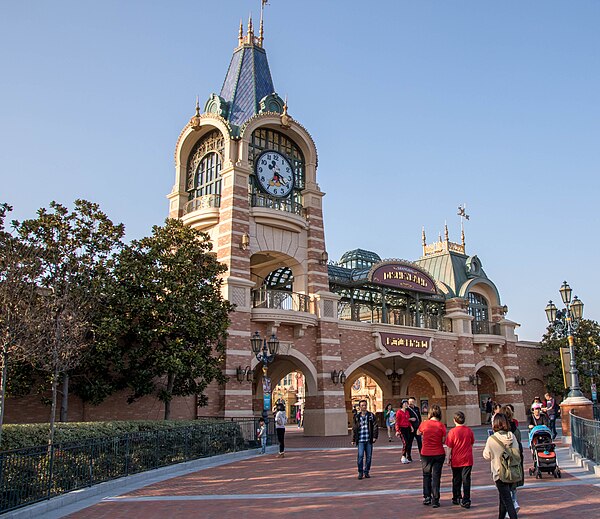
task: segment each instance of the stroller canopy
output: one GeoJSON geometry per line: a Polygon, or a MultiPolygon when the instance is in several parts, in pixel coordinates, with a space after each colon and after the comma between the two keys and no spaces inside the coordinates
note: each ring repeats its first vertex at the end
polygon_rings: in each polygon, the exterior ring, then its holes
{"type": "Polygon", "coordinates": [[[552,435],[551,431],[547,426],[543,425],[539,425],[532,428],[529,433],[529,441],[531,444],[535,437],[546,437],[552,440],[552,435]]]}

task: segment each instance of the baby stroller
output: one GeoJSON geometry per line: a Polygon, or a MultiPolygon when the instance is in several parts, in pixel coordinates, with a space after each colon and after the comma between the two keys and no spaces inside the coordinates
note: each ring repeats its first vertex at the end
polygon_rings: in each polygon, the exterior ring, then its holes
{"type": "Polygon", "coordinates": [[[529,468],[529,475],[541,479],[543,472],[552,473],[555,478],[561,478],[561,472],[557,462],[555,450],[555,445],[552,440],[552,434],[549,428],[543,425],[532,427],[529,436],[530,447],[534,464],[532,468],[529,468]]]}

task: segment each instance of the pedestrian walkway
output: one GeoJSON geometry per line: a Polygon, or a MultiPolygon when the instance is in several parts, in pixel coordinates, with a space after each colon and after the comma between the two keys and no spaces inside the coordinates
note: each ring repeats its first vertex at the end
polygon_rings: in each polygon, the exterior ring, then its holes
{"type": "MultiPolygon", "coordinates": [[[[389,442],[383,433],[375,446],[370,480],[357,480],[356,449],[350,446],[350,436],[317,438],[305,438],[294,426],[286,433],[286,458],[277,458],[273,451],[265,456],[252,453],[233,461],[172,477],[167,473],[164,479],[136,489],[121,488],[92,502],[84,502],[36,517],[51,519],[66,517],[70,519],[131,518],[155,519],[204,518],[237,519],[269,516],[292,518],[347,518],[428,517],[445,518],[456,517],[484,519],[497,517],[497,491],[491,480],[489,465],[481,456],[486,434],[485,428],[476,428],[475,463],[473,472],[472,507],[468,510],[451,505],[451,469],[445,465],[442,477],[441,509],[433,509],[422,505],[420,463],[416,462],[405,465],[400,464],[400,441],[389,442]]],[[[552,516],[564,518],[600,517],[600,479],[579,468],[569,459],[567,447],[559,447],[556,453],[564,475],[560,480],[547,474],[539,481],[526,475],[526,486],[519,490],[520,518],[538,518],[552,516]]],[[[532,457],[526,448],[526,472],[532,457]]]]}

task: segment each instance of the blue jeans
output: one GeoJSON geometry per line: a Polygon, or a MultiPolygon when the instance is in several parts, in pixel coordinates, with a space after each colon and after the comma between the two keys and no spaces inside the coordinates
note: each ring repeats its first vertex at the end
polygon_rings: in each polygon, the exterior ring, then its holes
{"type": "Polygon", "coordinates": [[[362,475],[363,473],[368,474],[370,470],[371,465],[373,445],[371,442],[367,441],[368,442],[358,442],[358,455],[357,457],[358,473],[362,475]],[[366,456],[365,465],[363,471],[363,460],[366,456]]]}
{"type": "Polygon", "coordinates": [[[553,416],[549,416],[549,428],[551,431],[552,435],[552,439],[553,439],[557,436],[556,423],[556,415],[551,415],[553,416]]]}
{"type": "Polygon", "coordinates": [[[261,453],[264,454],[266,453],[267,437],[265,432],[263,437],[261,439],[261,453]]]}

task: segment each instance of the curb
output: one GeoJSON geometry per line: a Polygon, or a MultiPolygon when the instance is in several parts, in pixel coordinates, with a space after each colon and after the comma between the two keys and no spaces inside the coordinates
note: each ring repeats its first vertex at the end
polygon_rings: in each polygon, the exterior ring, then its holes
{"type": "Polygon", "coordinates": [[[578,453],[573,450],[572,446],[569,446],[569,453],[571,458],[575,463],[578,466],[591,473],[600,478],[600,465],[591,460],[585,458],[578,453]]]}

